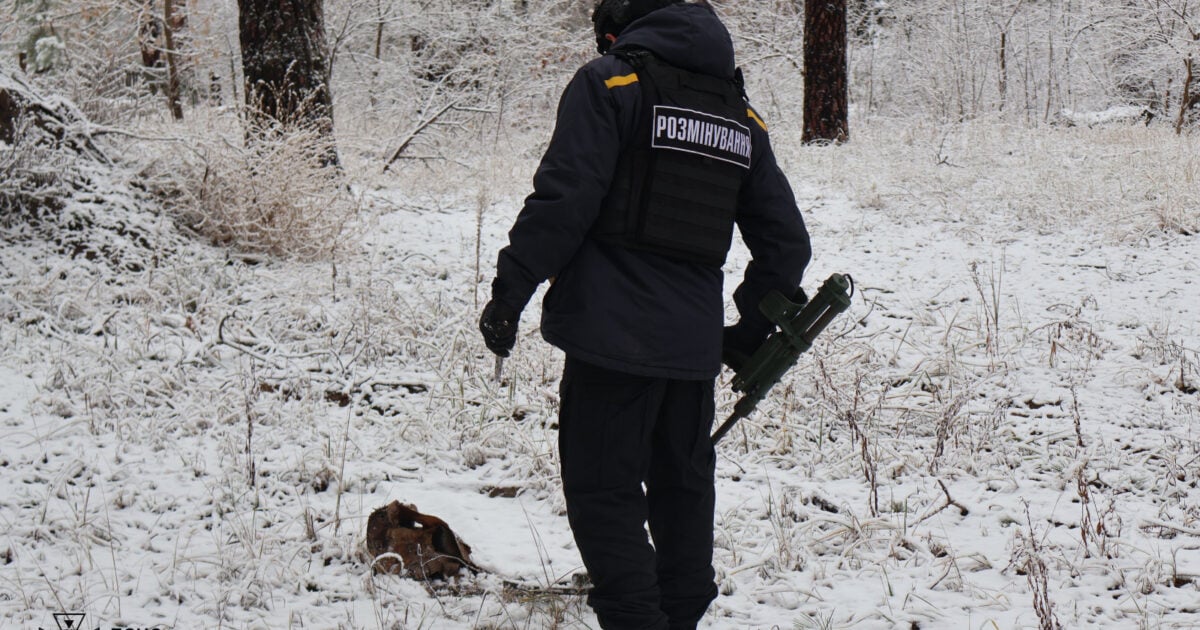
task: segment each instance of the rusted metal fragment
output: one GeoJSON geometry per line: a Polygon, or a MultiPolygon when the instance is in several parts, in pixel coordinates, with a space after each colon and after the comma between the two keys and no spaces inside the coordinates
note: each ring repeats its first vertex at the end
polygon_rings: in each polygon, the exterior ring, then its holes
{"type": "Polygon", "coordinates": [[[395,501],[376,510],[370,515],[367,523],[366,546],[374,561],[373,568],[378,573],[401,574],[420,580],[454,577],[465,567],[473,572],[478,570],[470,559],[470,546],[463,542],[444,521],[436,517],[420,513],[415,506],[395,501]]]}

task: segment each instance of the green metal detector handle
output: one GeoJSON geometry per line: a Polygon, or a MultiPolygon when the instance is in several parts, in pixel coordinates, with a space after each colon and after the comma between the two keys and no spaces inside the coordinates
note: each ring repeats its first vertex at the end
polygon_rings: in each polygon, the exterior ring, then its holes
{"type": "Polygon", "coordinates": [[[849,275],[834,273],[824,282],[813,299],[806,304],[793,302],[777,291],[770,292],[759,305],[760,310],[777,328],[736,373],[732,383],[733,389],[744,394],[735,405],[733,413],[711,437],[714,445],[729,431],[738,420],[748,416],[798,360],[799,356],[810,349],[814,340],[835,317],[849,308],[853,291],[853,281],[849,275]]]}

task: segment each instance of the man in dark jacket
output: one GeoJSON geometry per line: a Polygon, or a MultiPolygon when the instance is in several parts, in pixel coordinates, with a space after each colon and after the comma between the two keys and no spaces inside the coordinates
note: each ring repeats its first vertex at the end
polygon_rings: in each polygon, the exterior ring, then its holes
{"type": "Polygon", "coordinates": [[[770,290],[794,294],[810,257],[809,238],[791,190],[774,157],[764,121],[743,100],[730,36],[709,6],[672,0],[601,0],[593,15],[601,57],[580,68],[563,93],[553,136],[534,178],[534,187],[509,234],[510,244],[500,252],[491,300],[483,311],[479,326],[489,349],[504,358],[515,344],[519,315],[541,282],[552,281],[542,307],[541,336],[567,354],[561,386],[559,449],[569,522],[593,585],[588,601],[604,628],[694,628],[717,593],[712,565],[715,454],[709,437],[714,414],[714,382],[725,357],[752,352],[773,327],[756,307],[770,290]],[[723,262],[735,222],[753,258],[734,297],[740,316],[738,324],[723,329],[723,262]],[[656,222],[663,224],[657,244],[644,233],[656,222]],[[693,95],[691,85],[716,94],[693,95]]]}

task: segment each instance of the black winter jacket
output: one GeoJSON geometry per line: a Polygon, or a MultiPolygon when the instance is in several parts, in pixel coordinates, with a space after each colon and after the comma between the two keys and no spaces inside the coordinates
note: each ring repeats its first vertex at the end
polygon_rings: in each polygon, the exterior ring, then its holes
{"type": "MultiPolygon", "coordinates": [[[[553,282],[544,300],[541,327],[543,337],[571,357],[603,367],[645,376],[692,380],[714,378],[720,371],[723,319],[723,270],[599,242],[589,234],[612,181],[621,150],[633,141],[642,107],[642,95],[633,67],[612,54],[593,60],[578,71],[561,97],[554,134],[534,177],[534,187],[509,234],[510,244],[500,252],[492,297],[520,312],[542,281],[553,282]]],[[[753,111],[751,169],[739,195],[736,224],[753,258],[734,297],[741,316],[739,327],[746,338],[761,339],[771,328],[756,306],[771,288],[792,295],[811,256],[809,237],[787,181],[775,162],[764,123],[753,111]]],[[[689,70],[725,78],[734,76],[734,55],[730,35],[712,11],[700,5],[679,3],[653,12],[627,26],[613,48],[647,48],[667,63],[689,70]]]]}

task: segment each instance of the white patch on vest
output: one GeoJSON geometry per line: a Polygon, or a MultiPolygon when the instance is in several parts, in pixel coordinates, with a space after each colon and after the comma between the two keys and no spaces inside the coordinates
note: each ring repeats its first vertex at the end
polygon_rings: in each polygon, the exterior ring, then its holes
{"type": "Polygon", "coordinates": [[[749,128],[733,120],[694,110],[669,106],[657,105],[654,109],[652,147],[693,153],[734,164],[749,169],[752,150],[751,136],[749,128]]]}

